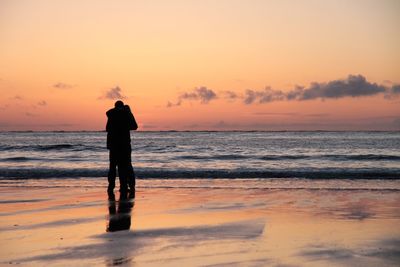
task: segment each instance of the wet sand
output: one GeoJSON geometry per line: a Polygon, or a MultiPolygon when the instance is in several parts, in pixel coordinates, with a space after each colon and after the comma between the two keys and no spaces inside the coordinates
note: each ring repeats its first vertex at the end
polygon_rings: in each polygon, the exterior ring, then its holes
{"type": "Polygon", "coordinates": [[[288,189],[226,188],[138,188],[135,201],[125,200],[120,202],[116,193],[116,201],[109,201],[104,188],[28,187],[0,187],[0,265],[16,264],[34,266],[110,266],[114,265],[137,266],[394,266],[400,265],[400,192],[396,190],[366,190],[288,189]],[[129,230],[114,231],[129,227],[129,230]]]}

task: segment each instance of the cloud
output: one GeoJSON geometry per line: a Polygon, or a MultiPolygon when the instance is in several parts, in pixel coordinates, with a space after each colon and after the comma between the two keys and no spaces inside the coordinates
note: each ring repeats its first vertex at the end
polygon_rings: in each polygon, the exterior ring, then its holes
{"type": "Polygon", "coordinates": [[[177,101],[176,103],[173,103],[169,101],[168,100],[167,105],[168,109],[170,107],[176,106],[180,106],[181,105],[181,101],[177,101]]]}
{"type": "Polygon", "coordinates": [[[392,85],[392,86],[387,88],[386,92],[384,97],[387,99],[391,99],[398,98],[400,95],[400,84],[394,84],[396,85],[392,85]]]}
{"type": "Polygon", "coordinates": [[[46,106],[47,104],[48,103],[44,100],[40,101],[37,103],[37,105],[42,106],[46,106]]]}
{"type": "Polygon", "coordinates": [[[169,101],[168,100],[167,107],[179,106],[181,105],[183,101],[189,100],[198,101],[203,104],[207,104],[212,100],[218,98],[216,93],[211,89],[209,89],[206,87],[202,86],[202,87],[195,88],[193,91],[189,92],[182,93],[178,98],[177,102],[173,103],[169,101]]]}
{"type": "Polygon", "coordinates": [[[378,94],[386,92],[386,87],[373,83],[368,82],[364,76],[360,75],[349,75],[347,79],[343,80],[337,80],[331,81],[327,83],[312,83],[310,87],[305,89],[299,87],[294,93],[295,97],[299,100],[304,100],[320,98],[331,98],[352,97],[369,96],[378,94]]]}
{"type": "Polygon", "coordinates": [[[259,91],[250,90],[246,90],[244,99],[244,103],[247,104],[251,104],[255,102],[262,103],[267,103],[275,101],[280,101],[285,99],[286,97],[284,93],[282,91],[278,90],[274,90],[269,87],[267,87],[263,90],[259,91]]]}
{"type": "Polygon", "coordinates": [[[369,82],[363,75],[349,75],[344,79],[339,79],[326,82],[313,82],[307,87],[297,85],[290,91],[284,91],[272,88],[268,86],[262,90],[246,89],[242,95],[232,91],[224,91],[217,93],[205,87],[196,88],[194,91],[184,93],[180,95],[176,103],[168,102],[167,107],[180,106],[184,100],[197,100],[204,104],[208,103],[214,99],[221,98],[229,101],[233,101],[240,98],[244,104],[248,105],[256,103],[261,104],[279,101],[300,101],[320,99],[336,99],[348,97],[360,97],[373,96],[382,94],[388,99],[400,96],[400,85],[396,84],[386,85],[369,82]]]}
{"type": "Polygon", "coordinates": [[[15,100],[23,100],[23,97],[19,95],[15,95],[15,96],[10,98],[10,99],[15,100]]]}
{"type": "MultiPolygon", "coordinates": [[[[29,122],[25,123],[19,123],[3,121],[0,121],[0,130],[5,131],[25,131],[40,130],[38,131],[48,130],[52,131],[57,130],[64,130],[67,128],[74,127],[76,128],[82,126],[78,124],[60,123],[61,124],[57,123],[44,124],[38,123],[34,120],[32,118],[29,122]]],[[[32,116],[25,114],[24,113],[25,116],[32,117],[32,116]]],[[[34,118],[37,115],[33,114],[32,114],[34,118]]]]}
{"type": "Polygon", "coordinates": [[[262,116],[298,116],[299,114],[300,113],[290,112],[286,113],[278,112],[257,112],[253,113],[253,115],[262,116]]]}
{"type": "Polygon", "coordinates": [[[210,101],[216,98],[218,98],[217,97],[216,93],[212,90],[205,87],[199,87],[201,88],[196,88],[194,93],[184,94],[181,97],[181,99],[199,99],[201,103],[206,104],[210,101]]]}
{"type": "Polygon", "coordinates": [[[223,94],[225,99],[232,100],[234,100],[240,97],[236,92],[232,91],[228,91],[230,90],[226,91],[223,91],[222,94],[223,94]]]}
{"type": "Polygon", "coordinates": [[[61,82],[60,82],[53,84],[53,87],[59,89],[70,89],[76,86],[74,85],[73,85],[61,82]]]}
{"type": "Polygon", "coordinates": [[[383,83],[388,85],[392,85],[394,83],[392,81],[385,79],[387,80],[383,80],[383,83]]]}
{"type": "Polygon", "coordinates": [[[309,117],[320,117],[318,118],[323,117],[328,117],[331,115],[328,113],[313,113],[309,114],[304,114],[304,116],[309,117]]]}
{"type": "Polygon", "coordinates": [[[254,112],[256,113],[252,113],[252,115],[261,116],[279,116],[298,117],[318,117],[316,118],[323,117],[328,117],[331,115],[327,113],[311,113],[305,114],[293,112],[254,112]]]}
{"type": "MultiPolygon", "coordinates": [[[[301,101],[305,100],[322,99],[334,99],[348,97],[356,97],[371,96],[390,91],[388,87],[374,83],[368,82],[364,76],[360,75],[349,75],[346,79],[340,80],[335,80],[324,83],[312,82],[309,87],[296,86],[291,90],[287,92],[284,92],[280,90],[275,90],[268,87],[260,91],[250,90],[246,90],[245,96],[243,100],[244,104],[261,103],[267,103],[276,101],[293,100],[301,101]]],[[[397,86],[392,86],[392,94],[400,90],[397,86]]]]}
{"type": "Polygon", "coordinates": [[[10,106],[8,105],[0,105],[0,110],[4,110],[8,108],[10,106]]]}
{"type": "Polygon", "coordinates": [[[397,95],[400,94],[400,85],[396,85],[392,86],[391,90],[392,94],[393,94],[397,95]]]}
{"type": "Polygon", "coordinates": [[[122,94],[122,89],[118,86],[114,86],[116,87],[111,88],[105,92],[103,96],[99,97],[99,99],[109,99],[113,100],[124,99],[127,97],[122,94]]]}

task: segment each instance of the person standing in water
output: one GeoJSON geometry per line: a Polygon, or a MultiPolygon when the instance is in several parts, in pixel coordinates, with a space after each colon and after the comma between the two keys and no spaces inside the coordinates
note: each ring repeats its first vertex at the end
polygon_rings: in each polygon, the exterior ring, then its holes
{"type": "Polygon", "coordinates": [[[135,176],[131,161],[131,147],[130,130],[137,130],[138,126],[136,122],[135,118],[128,105],[124,105],[123,101],[119,100],[115,102],[114,107],[106,112],[107,118],[106,130],[107,132],[107,149],[109,149],[109,158],[110,162],[108,176],[108,187],[107,191],[109,195],[113,195],[113,191],[115,187],[115,183],[117,168],[120,184],[120,191],[124,196],[128,191],[128,185],[129,187],[130,195],[134,197],[135,191],[135,176]]]}

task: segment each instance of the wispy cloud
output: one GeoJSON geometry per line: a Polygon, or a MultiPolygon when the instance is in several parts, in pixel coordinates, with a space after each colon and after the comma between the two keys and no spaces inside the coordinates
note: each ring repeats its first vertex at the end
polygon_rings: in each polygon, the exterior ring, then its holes
{"type": "Polygon", "coordinates": [[[16,95],[10,98],[12,100],[23,100],[23,97],[19,95],[16,95]]]}
{"type": "Polygon", "coordinates": [[[327,113],[306,113],[306,114],[294,112],[254,112],[256,113],[252,113],[252,115],[260,116],[277,117],[304,117],[317,118],[328,117],[331,115],[327,113]]]}
{"type": "Polygon", "coordinates": [[[170,102],[170,100],[167,104],[167,107],[179,106],[181,105],[183,101],[189,100],[198,101],[203,104],[207,104],[212,100],[217,98],[217,95],[213,90],[203,86],[204,87],[199,87],[194,89],[193,91],[187,92],[182,93],[178,98],[178,100],[174,103],[170,102]]]}
{"type": "Polygon", "coordinates": [[[400,95],[400,85],[394,85],[391,87],[391,92],[389,93],[393,96],[394,95],[398,96],[396,95],[400,95]]]}
{"type": "MultiPolygon", "coordinates": [[[[0,129],[4,131],[13,131],[40,130],[46,129],[51,130],[65,130],[72,127],[77,127],[82,126],[78,124],[62,123],[37,123],[36,120],[31,119],[29,122],[23,123],[19,123],[3,121],[0,121],[0,129]]],[[[29,114],[24,114],[25,116],[30,117],[35,117],[36,115],[31,113],[29,114]]]]}
{"type": "Polygon", "coordinates": [[[166,106],[169,108],[172,107],[176,106],[180,106],[181,105],[181,101],[176,101],[178,102],[174,103],[170,101],[168,101],[166,106]]]}
{"type": "Polygon", "coordinates": [[[76,86],[76,85],[69,84],[62,82],[58,82],[54,84],[53,83],[53,87],[59,89],[70,89],[76,86]]]}
{"type": "Polygon", "coordinates": [[[28,117],[35,117],[39,115],[29,112],[25,112],[24,115],[28,117]]]}
{"type": "Polygon", "coordinates": [[[6,110],[9,106],[10,105],[0,105],[0,110],[6,110]]]}
{"type": "Polygon", "coordinates": [[[277,89],[273,89],[268,86],[261,90],[249,89],[245,90],[243,94],[239,94],[233,91],[222,91],[217,94],[213,91],[205,87],[197,88],[193,91],[184,93],[178,97],[178,101],[174,103],[168,102],[167,107],[180,106],[184,100],[197,100],[204,104],[208,103],[213,99],[219,98],[224,99],[230,102],[238,99],[242,100],[244,104],[248,105],[253,104],[262,104],[279,101],[300,101],[320,99],[336,99],[348,97],[358,98],[359,97],[373,96],[382,94],[387,98],[391,98],[400,96],[400,85],[386,85],[369,82],[363,75],[349,75],[344,79],[339,79],[326,82],[313,82],[307,87],[297,85],[292,90],[284,91],[277,89]]]}
{"type": "Polygon", "coordinates": [[[44,100],[40,101],[37,103],[37,105],[42,106],[46,106],[47,104],[48,103],[44,100]]]}
{"type": "Polygon", "coordinates": [[[319,118],[324,117],[328,117],[331,115],[327,113],[312,113],[310,114],[304,114],[304,116],[309,117],[317,117],[319,118]]]}
{"type": "Polygon", "coordinates": [[[299,113],[291,112],[256,112],[251,114],[254,114],[252,115],[263,116],[295,116],[299,115],[299,113]]]}
{"type": "Polygon", "coordinates": [[[122,90],[119,86],[116,86],[109,89],[105,92],[103,96],[99,97],[99,99],[109,99],[113,100],[124,99],[127,97],[123,95],[122,90]]]}
{"type": "Polygon", "coordinates": [[[233,91],[227,90],[228,91],[223,91],[222,93],[223,97],[229,101],[231,101],[235,100],[240,97],[237,93],[233,91]]]}

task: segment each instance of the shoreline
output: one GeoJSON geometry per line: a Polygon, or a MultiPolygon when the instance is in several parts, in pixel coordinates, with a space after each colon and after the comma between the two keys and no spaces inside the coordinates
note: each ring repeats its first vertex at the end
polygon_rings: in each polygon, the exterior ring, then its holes
{"type": "MultiPolygon", "coordinates": [[[[377,191],[381,190],[388,191],[400,191],[400,179],[319,179],[297,178],[207,178],[189,178],[185,179],[179,178],[168,178],[164,179],[156,178],[136,178],[136,187],[145,189],[148,188],[174,188],[189,189],[193,188],[214,189],[259,189],[308,190],[368,190],[377,191]]],[[[57,178],[27,179],[23,178],[19,179],[14,179],[6,178],[0,179],[0,188],[5,187],[35,187],[40,188],[63,187],[106,188],[107,184],[107,177],[74,177],[72,178],[57,178]]]]}

